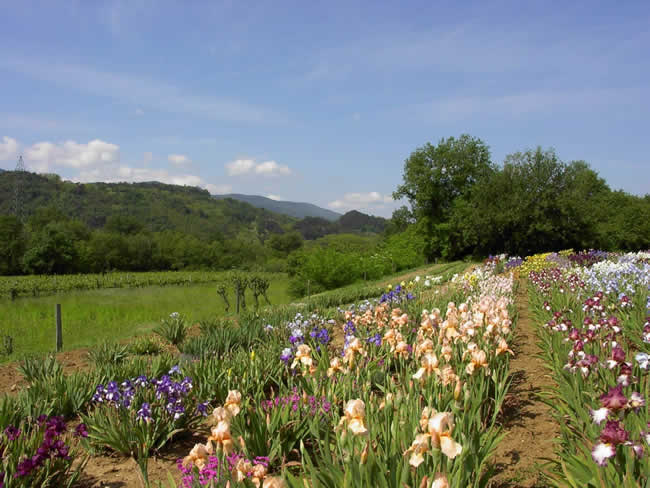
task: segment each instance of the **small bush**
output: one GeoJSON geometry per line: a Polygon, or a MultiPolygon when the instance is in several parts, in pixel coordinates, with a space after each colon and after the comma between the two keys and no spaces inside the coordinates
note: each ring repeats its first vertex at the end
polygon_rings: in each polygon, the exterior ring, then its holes
{"type": "Polygon", "coordinates": [[[173,312],[168,318],[163,319],[160,325],[154,329],[154,332],[172,344],[178,346],[183,343],[187,335],[188,326],[186,325],[185,318],[177,312],[173,312]]]}
{"type": "Polygon", "coordinates": [[[137,339],[131,343],[128,347],[130,353],[136,355],[155,355],[160,354],[163,350],[163,345],[159,338],[152,336],[145,336],[137,339]]]}
{"type": "Polygon", "coordinates": [[[56,375],[63,372],[60,364],[52,354],[44,357],[40,356],[31,356],[25,357],[22,363],[18,366],[18,370],[29,384],[32,384],[39,381],[43,381],[56,375]]]}
{"type": "Polygon", "coordinates": [[[121,364],[128,357],[127,346],[123,346],[115,343],[105,342],[88,352],[88,359],[97,367],[102,367],[108,364],[121,364]]]}

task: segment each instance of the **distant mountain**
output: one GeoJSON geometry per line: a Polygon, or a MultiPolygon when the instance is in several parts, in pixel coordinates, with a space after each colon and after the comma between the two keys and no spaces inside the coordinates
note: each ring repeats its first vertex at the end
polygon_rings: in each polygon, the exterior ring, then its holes
{"type": "Polygon", "coordinates": [[[256,207],[265,209],[273,212],[282,214],[301,219],[307,217],[317,217],[325,219],[329,221],[336,221],[342,216],[339,213],[308,203],[285,201],[279,201],[256,195],[229,194],[213,196],[217,199],[223,199],[230,198],[248,203],[256,207]]]}

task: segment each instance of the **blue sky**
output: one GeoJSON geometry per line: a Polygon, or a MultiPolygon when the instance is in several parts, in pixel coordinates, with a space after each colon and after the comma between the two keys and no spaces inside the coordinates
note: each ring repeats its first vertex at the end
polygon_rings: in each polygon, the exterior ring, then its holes
{"type": "Polygon", "coordinates": [[[76,181],[161,181],[202,186],[214,193],[239,192],[313,203],[342,212],[353,208],[388,217],[397,205],[389,197],[401,180],[403,162],[414,148],[465,132],[482,139],[491,147],[493,161],[501,164],[506,154],[538,146],[555,148],[561,160],[585,159],[614,188],[637,194],[650,193],[650,159],[647,148],[650,137],[650,2],[641,2],[303,2],[211,2],[119,1],[13,2],[0,0],[0,168],[13,169],[18,154],[23,154],[29,170],[56,173],[76,181]]]}

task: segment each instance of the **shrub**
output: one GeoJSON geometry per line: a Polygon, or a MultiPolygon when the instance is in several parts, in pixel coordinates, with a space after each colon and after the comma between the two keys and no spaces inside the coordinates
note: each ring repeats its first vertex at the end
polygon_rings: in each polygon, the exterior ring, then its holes
{"type": "Polygon", "coordinates": [[[154,332],[172,344],[178,346],[184,342],[187,334],[188,327],[183,316],[177,312],[173,312],[168,318],[163,319],[160,325],[154,329],[154,332]]]}

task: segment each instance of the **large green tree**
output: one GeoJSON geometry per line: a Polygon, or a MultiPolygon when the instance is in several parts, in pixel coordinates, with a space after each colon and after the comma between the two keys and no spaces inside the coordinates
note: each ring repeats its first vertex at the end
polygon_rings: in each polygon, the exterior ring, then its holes
{"type": "Polygon", "coordinates": [[[21,274],[22,260],[26,245],[24,229],[20,219],[11,215],[0,215],[0,234],[2,237],[0,240],[0,274],[4,275],[21,274]]]}
{"type": "Polygon", "coordinates": [[[495,170],[490,158],[489,148],[482,140],[463,133],[459,138],[450,137],[442,140],[435,146],[429,143],[415,150],[406,160],[404,165],[403,182],[392,195],[396,199],[406,199],[410,205],[413,216],[425,231],[426,238],[425,255],[429,261],[443,253],[447,223],[455,199],[467,197],[475,183],[490,176],[495,170]]]}

